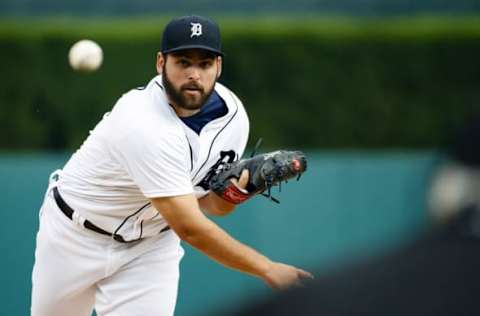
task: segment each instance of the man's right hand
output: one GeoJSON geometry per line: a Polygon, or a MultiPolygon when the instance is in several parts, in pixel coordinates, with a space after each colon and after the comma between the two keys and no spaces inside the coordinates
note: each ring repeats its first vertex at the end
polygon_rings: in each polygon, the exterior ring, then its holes
{"type": "Polygon", "coordinates": [[[264,282],[272,288],[282,290],[288,288],[292,286],[301,286],[301,279],[313,279],[314,277],[311,273],[293,266],[277,262],[273,262],[270,267],[268,271],[264,274],[263,278],[264,282]]]}

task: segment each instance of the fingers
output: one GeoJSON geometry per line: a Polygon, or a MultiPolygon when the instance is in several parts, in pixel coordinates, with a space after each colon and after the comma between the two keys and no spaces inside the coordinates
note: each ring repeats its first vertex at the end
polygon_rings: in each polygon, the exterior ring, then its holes
{"type": "Polygon", "coordinates": [[[268,285],[274,289],[281,290],[287,289],[291,287],[304,287],[302,280],[308,279],[312,279],[315,277],[310,272],[300,269],[290,265],[279,263],[274,263],[273,268],[264,280],[268,285]]]}
{"type": "Polygon", "coordinates": [[[307,271],[297,268],[297,276],[298,278],[294,284],[291,285],[294,287],[305,287],[305,285],[303,281],[302,283],[302,279],[314,279],[314,275],[307,271]]]}
{"type": "Polygon", "coordinates": [[[311,273],[307,271],[297,268],[297,271],[299,278],[314,279],[314,275],[311,273]]]}
{"type": "Polygon", "coordinates": [[[243,192],[248,195],[248,191],[246,189],[248,183],[249,177],[249,170],[247,169],[243,169],[239,179],[238,180],[235,178],[231,178],[230,181],[238,188],[243,192]]]}
{"type": "Polygon", "coordinates": [[[249,177],[249,170],[247,169],[243,169],[240,177],[238,181],[238,186],[243,189],[245,189],[248,183],[249,177]]]}

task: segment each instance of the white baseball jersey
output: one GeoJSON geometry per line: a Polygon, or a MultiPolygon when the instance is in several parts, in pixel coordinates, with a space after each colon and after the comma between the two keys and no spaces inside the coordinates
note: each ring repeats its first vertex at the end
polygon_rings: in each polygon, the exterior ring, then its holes
{"type": "Polygon", "coordinates": [[[167,225],[162,217],[151,205],[148,198],[183,195],[193,193],[200,197],[208,193],[208,180],[212,173],[224,162],[231,162],[241,157],[247,144],[249,125],[247,114],[240,100],[226,87],[217,83],[214,90],[214,96],[221,100],[224,108],[224,115],[203,123],[198,131],[179,117],[168,103],[162,83],[161,76],[157,76],[144,88],[132,90],[119,99],[111,112],[106,114],[94,129],[78,151],[73,155],[63,169],[57,185],[64,199],[79,215],[105,230],[122,235],[126,240],[130,240],[156,235],[167,225]]]}

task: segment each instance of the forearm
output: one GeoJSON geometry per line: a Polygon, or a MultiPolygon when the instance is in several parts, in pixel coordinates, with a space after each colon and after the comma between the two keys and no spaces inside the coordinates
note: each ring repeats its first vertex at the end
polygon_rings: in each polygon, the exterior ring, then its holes
{"type": "Polygon", "coordinates": [[[234,239],[208,218],[204,214],[200,209],[197,200],[191,193],[187,195],[159,198],[152,198],[152,203],[171,227],[177,234],[180,238],[219,263],[228,267],[260,278],[273,288],[285,288],[298,281],[300,277],[312,277],[309,273],[300,269],[287,265],[270,261],[269,259],[251,248],[234,239]]]}
{"type": "Polygon", "coordinates": [[[152,199],[152,203],[180,238],[208,256],[218,262],[230,268],[234,269],[260,277],[263,277],[271,264],[270,260],[256,251],[234,239],[201,212],[198,206],[197,199],[192,195],[174,197],[152,199]]]}
{"type": "Polygon", "coordinates": [[[272,262],[266,257],[244,244],[238,241],[233,238],[214,223],[207,219],[208,222],[202,223],[198,230],[192,232],[182,238],[186,242],[203,253],[221,264],[230,268],[262,278],[263,278],[270,268],[272,262]]]}
{"type": "Polygon", "coordinates": [[[221,198],[214,193],[210,191],[208,194],[198,200],[199,206],[201,210],[205,213],[209,215],[220,216],[224,216],[230,214],[234,210],[236,205],[229,202],[221,198]]]}

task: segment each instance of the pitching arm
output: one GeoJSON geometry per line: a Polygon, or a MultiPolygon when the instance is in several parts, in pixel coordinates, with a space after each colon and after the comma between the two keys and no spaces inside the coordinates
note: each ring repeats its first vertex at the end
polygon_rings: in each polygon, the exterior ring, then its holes
{"type": "Polygon", "coordinates": [[[303,277],[311,277],[311,274],[295,267],[272,261],[263,255],[233,238],[203,214],[194,195],[185,195],[181,196],[156,198],[151,199],[152,203],[168,223],[181,239],[219,263],[230,268],[255,276],[261,279],[271,287],[281,289],[296,283],[303,277]]]}

